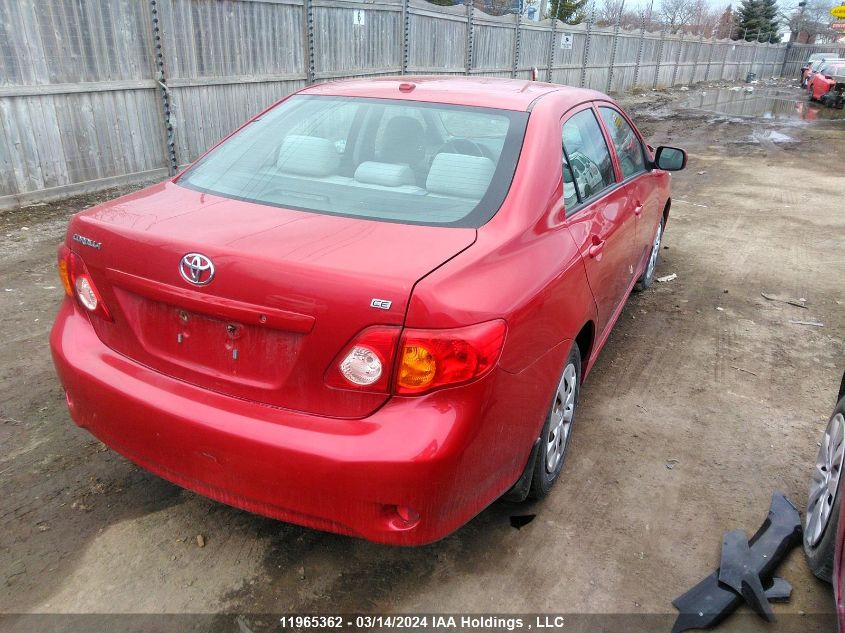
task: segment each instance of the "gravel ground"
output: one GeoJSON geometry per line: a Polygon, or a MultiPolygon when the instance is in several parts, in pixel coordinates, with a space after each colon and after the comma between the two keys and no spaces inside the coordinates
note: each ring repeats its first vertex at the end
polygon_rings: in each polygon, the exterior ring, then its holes
{"type": "MultiPolygon", "coordinates": [[[[261,613],[546,612],[601,614],[653,614],[652,630],[665,629],[674,617],[671,600],[716,568],[723,531],[739,527],[752,534],[764,519],[773,490],[781,490],[803,508],[813,458],[842,374],[845,294],[844,126],[843,120],[805,120],[808,110],[796,100],[794,118],[740,117],[684,108],[684,101],[713,87],[630,96],[624,100],[653,144],[677,144],[690,150],[689,168],[674,177],[674,201],[657,275],[677,274],[677,279],[632,297],[583,390],[579,417],[562,481],[545,501],[524,507],[497,502],[456,533],[436,544],[416,549],[391,548],[279,523],[204,499],[142,471],[71,424],[50,358],[46,338],[62,294],[54,269],[55,250],[70,214],[127,190],[113,191],[0,214],[0,313],[5,327],[0,333],[0,580],[0,613],[249,613],[255,627],[261,613]],[[806,301],[807,310],[763,299],[760,292],[806,301]],[[533,522],[517,530],[510,526],[510,515],[537,514],[533,522]],[[818,321],[825,327],[796,325],[794,319],[818,321]]],[[[779,570],[795,586],[791,602],[774,607],[781,620],[766,631],[811,630],[827,621],[833,605],[830,587],[814,580],[797,548],[779,570]]],[[[796,87],[776,88],[787,99],[800,98],[796,87]]],[[[228,615],[219,628],[232,630],[228,615]]]]}

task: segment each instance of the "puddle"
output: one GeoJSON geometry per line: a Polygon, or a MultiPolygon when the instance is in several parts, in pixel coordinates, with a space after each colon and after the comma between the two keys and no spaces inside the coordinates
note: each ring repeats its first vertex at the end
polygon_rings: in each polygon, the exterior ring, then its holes
{"type": "Polygon", "coordinates": [[[732,117],[777,120],[845,120],[845,111],[824,107],[819,104],[809,102],[804,93],[789,89],[775,89],[755,88],[750,92],[746,92],[747,87],[698,89],[681,104],[682,108],[711,112],[732,117]]]}

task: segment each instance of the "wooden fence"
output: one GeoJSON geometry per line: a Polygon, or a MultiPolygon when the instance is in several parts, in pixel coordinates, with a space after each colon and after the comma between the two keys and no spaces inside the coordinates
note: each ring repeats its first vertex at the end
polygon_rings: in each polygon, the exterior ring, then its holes
{"type": "Polygon", "coordinates": [[[417,0],[0,0],[0,210],[146,178],[163,177],[190,161],[234,127],[274,101],[308,84],[343,77],[430,73],[531,78],[535,68],[539,79],[611,92],[744,77],[750,71],[762,77],[780,74],[785,65],[786,45],[718,40],[582,24],[574,27],[557,21],[525,22],[515,15],[491,16],[465,5],[439,6],[417,0]]]}

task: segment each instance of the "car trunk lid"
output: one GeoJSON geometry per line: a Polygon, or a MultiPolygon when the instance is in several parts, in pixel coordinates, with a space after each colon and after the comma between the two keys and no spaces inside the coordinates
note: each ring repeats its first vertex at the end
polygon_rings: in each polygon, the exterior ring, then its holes
{"type": "Polygon", "coordinates": [[[402,324],[410,295],[415,282],[474,242],[476,230],[398,224],[290,210],[224,198],[167,183],[124,197],[78,215],[71,221],[69,246],[81,256],[115,320],[91,319],[99,338],[114,350],[163,373],[227,395],[296,410],[337,417],[363,417],[382,404],[388,395],[331,389],[324,382],[325,373],[341,349],[366,326],[402,324]],[[198,284],[191,283],[191,261],[199,268],[198,284]],[[203,267],[208,260],[214,265],[213,279],[203,267]],[[201,259],[182,262],[189,253],[201,259]]]}

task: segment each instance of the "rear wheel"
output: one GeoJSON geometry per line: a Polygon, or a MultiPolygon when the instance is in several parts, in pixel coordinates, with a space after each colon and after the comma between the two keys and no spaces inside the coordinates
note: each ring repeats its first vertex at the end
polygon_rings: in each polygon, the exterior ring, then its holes
{"type": "Polygon", "coordinates": [[[539,499],[546,496],[560,475],[571,438],[571,433],[580,390],[581,368],[581,358],[578,346],[573,343],[557,385],[541,436],[529,495],[530,499],[539,499]]]}
{"type": "Polygon", "coordinates": [[[840,482],[845,452],[845,397],[837,405],[824,433],[817,456],[810,487],[805,521],[804,538],[804,549],[811,571],[820,579],[830,582],[832,577],[840,506],[840,482]]]}

